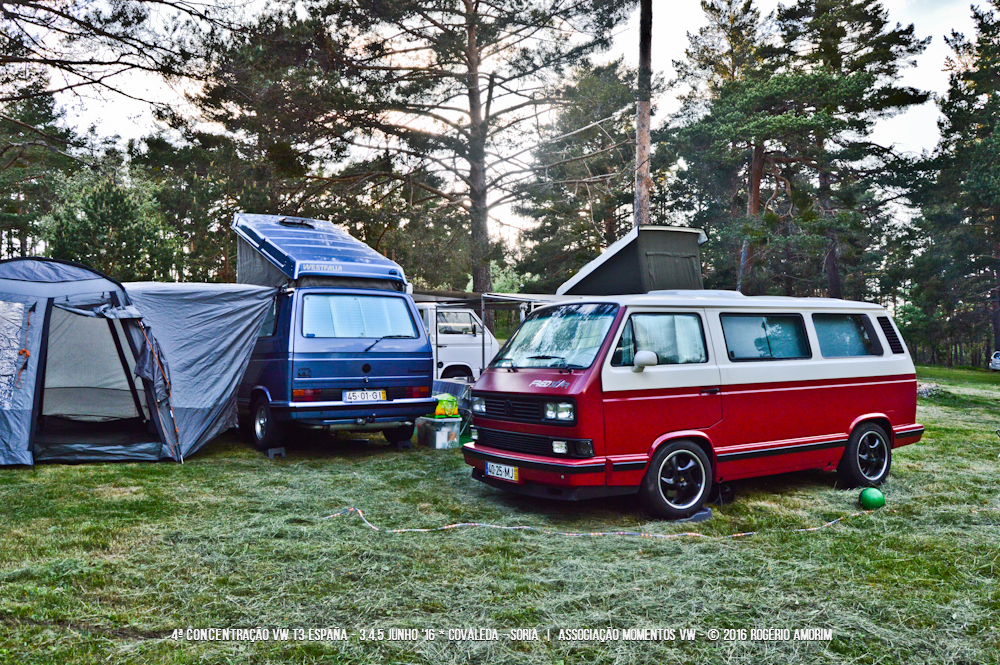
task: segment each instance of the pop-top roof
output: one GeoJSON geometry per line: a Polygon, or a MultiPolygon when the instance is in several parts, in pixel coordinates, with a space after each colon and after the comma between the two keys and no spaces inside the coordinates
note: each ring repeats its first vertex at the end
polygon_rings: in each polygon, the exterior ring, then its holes
{"type": "Polygon", "coordinates": [[[637,294],[666,289],[702,289],[702,281],[699,245],[708,240],[701,229],[661,226],[643,226],[634,228],[560,286],[556,291],[556,295],[612,295],[637,294]]]}
{"type": "Polygon", "coordinates": [[[256,248],[258,252],[279,269],[291,280],[296,280],[305,275],[387,279],[405,283],[405,274],[400,266],[329,222],[298,217],[236,213],[232,226],[238,235],[256,248]]]}

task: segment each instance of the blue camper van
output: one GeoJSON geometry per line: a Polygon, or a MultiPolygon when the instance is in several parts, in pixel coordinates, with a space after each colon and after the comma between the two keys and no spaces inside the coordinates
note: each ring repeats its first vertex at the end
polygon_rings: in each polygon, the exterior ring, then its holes
{"type": "Polygon", "coordinates": [[[410,440],[416,418],[433,411],[437,402],[431,398],[433,356],[430,343],[400,266],[328,222],[294,217],[237,213],[232,226],[238,237],[238,282],[279,287],[273,305],[262,326],[237,396],[241,428],[258,450],[279,446],[290,425],[336,430],[380,430],[391,443],[410,440]]]}

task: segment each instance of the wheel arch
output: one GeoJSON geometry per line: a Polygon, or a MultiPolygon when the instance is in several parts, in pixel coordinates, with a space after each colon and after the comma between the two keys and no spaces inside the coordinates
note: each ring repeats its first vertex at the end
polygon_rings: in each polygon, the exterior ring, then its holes
{"type": "Polygon", "coordinates": [[[269,391],[265,386],[257,385],[252,388],[250,392],[250,398],[248,408],[252,408],[253,403],[258,397],[263,396],[269,403],[273,401],[269,391]]]}
{"type": "Polygon", "coordinates": [[[889,417],[882,413],[870,413],[859,416],[852,422],[847,436],[852,436],[855,430],[862,425],[870,422],[879,425],[886,433],[889,438],[890,447],[895,448],[895,436],[889,417]]]}
{"type": "Polygon", "coordinates": [[[475,373],[470,366],[464,363],[450,363],[441,369],[441,373],[440,374],[442,377],[451,370],[458,370],[465,374],[467,373],[470,377],[475,377],[475,373]]]}
{"type": "Polygon", "coordinates": [[[662,435],[655,440],[648,453],[647,466],[660,448],[674,441],[681,440],[689,440],[701,447],[706,454],[712,467],[713,479],[716,473],[717,465],[717,461],[714,447],[710,438],[703,432],[696,430],[672,432],[662,435]]]}

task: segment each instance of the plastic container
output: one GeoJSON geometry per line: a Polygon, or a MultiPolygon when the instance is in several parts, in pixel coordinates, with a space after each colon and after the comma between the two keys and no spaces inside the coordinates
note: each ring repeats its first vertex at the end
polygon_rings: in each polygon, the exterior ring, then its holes
{"type": "Polygon", "coordinates": [[[456,448],[460,447],[460,434],[462,423],[462,418],[458,417],[435,418],[421,417],[416,420],[418,443],[423,446],[438,449],[456,448]]]}

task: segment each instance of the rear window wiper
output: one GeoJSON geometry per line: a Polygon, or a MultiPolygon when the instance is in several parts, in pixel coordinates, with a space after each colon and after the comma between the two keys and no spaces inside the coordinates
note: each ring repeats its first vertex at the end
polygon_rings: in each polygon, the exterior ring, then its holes
{"type": "Polygon", "coordinates": [[[409,335],[387,335],[378,338],[363,351],[363,353],[367,352],[377,344],[381,341],[385,339],[400,339],[404,338],[409,339],[413,337],[409,335]]]}

